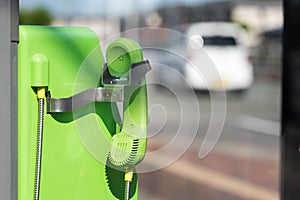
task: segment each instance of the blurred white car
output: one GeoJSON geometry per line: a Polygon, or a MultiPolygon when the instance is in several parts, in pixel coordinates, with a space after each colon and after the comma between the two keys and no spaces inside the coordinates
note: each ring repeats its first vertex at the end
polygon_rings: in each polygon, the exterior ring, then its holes
{"type": "Polygon", "coordinates": [[[187,41],[187,55],[188,61],[184,70],[187,81],[191,87],[197,90],[207,90],[218,91],[223,90],[227,91],[232,90],[239,91],[243,91],[249,88],[253,81],[253,67],[249,60],[249,56],[247,34],[239,25],[233,23],[217,22],[202,22],[193,24],[187,29],[187,35],[191,39],[187,41]]]}

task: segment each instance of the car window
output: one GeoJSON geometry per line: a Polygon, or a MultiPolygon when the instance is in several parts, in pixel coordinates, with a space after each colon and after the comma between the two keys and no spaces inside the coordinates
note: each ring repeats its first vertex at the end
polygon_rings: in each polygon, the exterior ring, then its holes
{"type": "Polygon", "coordinates": [[[237,45],[237,43],[235,39],[235,38],[228,36],[205,36],[203,37],[204,43],[204,45],[209,46],[233,46],[237,45]]]}

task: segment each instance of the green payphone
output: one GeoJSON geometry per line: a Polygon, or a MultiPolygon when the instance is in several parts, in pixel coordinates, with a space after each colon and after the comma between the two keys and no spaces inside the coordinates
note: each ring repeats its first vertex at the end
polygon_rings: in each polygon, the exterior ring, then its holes
{"type": "Polygon", "coordinates": [[[19,178],[18,182],[19,200],[102,200],[125,199],[138,199],[137,177],[133,167],[144,158],[146,148],[147,120],[147,93],[145,75],[151,68],[148,61],[144,61],[141,48],[136,42],[121,37],[109,45],[106,51],[106,63],[104,61],[97,37],[90,29],[78,27],[54,27],[20,26],[20,41],[18,47],[19,58],[18,71],[18,115],[19,119],[18,126],[18,168],[19,178]],[[123,110],[117,109],[117,102],[121,102],[123,110]]]}

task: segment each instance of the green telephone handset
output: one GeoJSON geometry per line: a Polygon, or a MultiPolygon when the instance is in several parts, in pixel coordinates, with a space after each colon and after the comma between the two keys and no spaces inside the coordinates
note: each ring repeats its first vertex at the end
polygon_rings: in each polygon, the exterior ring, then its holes
{"type": "MultiPolygon", "coordinates": [[[[147,92],[145,78],[145,73],[151,69],[147,61],[143,61],[142,49],[139,44],[131,40],[124,38],[119,38],[108,46],[106,53],[107,64],[107,68],[110,78],[106,78],[109,76],[103,76],[103,80],[104,86],[109,86],[111,85],[106,83],[113,83],[116,85],[123,85],[124,89],[123,116],[123,121],[121,131],[113,136],[111,147],[109,154],[109,160],[114,166],[122,168],[125,170],[125,175],[124,179],[126,183],[125,192],[125,200],[129,199],[129,191],[130,183],[132,180],[134,166],[140,162],[144,157],[146,149],[147,123],[147,92]]],[[[107,70],[103,70],[104,74],[107,70]]]]}

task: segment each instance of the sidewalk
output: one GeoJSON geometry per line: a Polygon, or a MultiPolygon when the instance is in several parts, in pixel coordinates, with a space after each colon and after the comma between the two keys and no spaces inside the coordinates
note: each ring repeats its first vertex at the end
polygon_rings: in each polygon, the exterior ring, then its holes
{"type": "MultiPolygon", "coordinates": [[[[198,157],[198,149],[195,145],[187,151],[181,158],[171,165],[161,170],[139,175],[140,199],[175,200],[180,200],[184,199],[195,200],[201,199],[208,200],[242,200],[246,199],[257,200],[279,200],[279,161],[249,157],[239,157],[236,155],[230,155],[216,151],[212,152],[209,156],[201,160],[198,157]]],[[[155,165],[159,164],[160,160],[167,159],[165,155],[161,155],[152,162],[148,160],[145,164],[150,165],[155,165]]],[[[159,142],[151,141],[148,147],[148,151],[159,148],[159,142]]]]}

